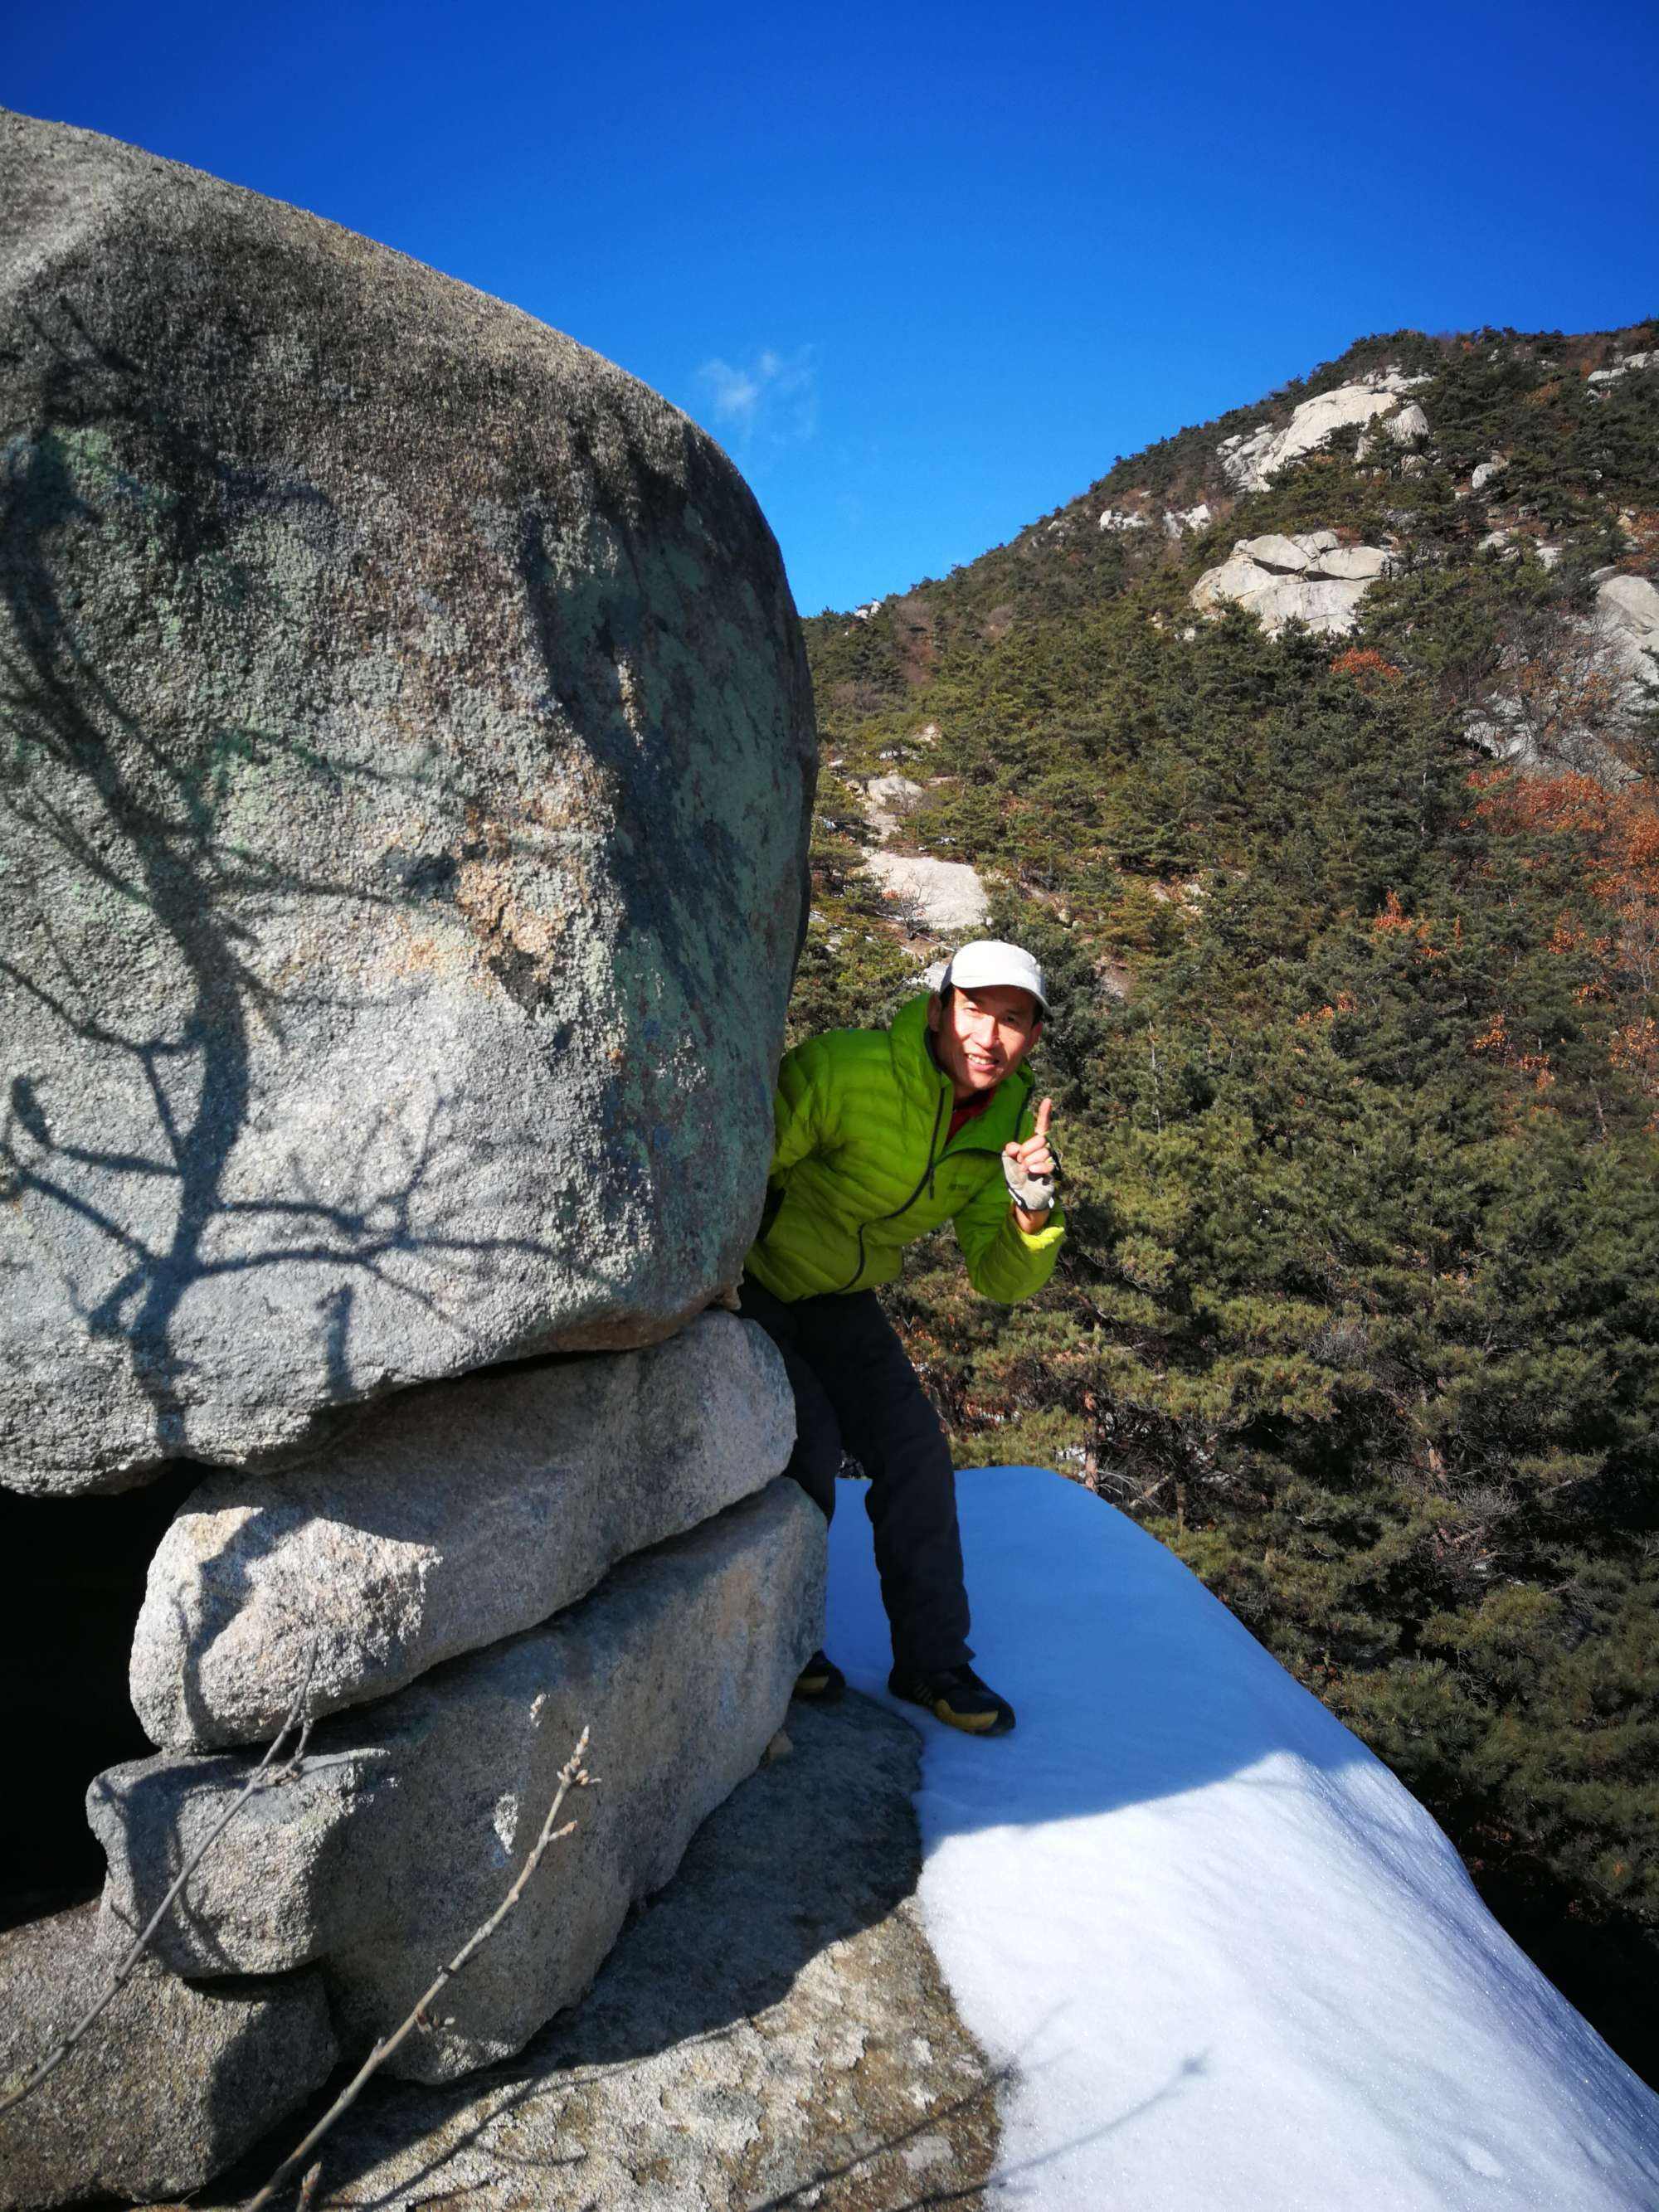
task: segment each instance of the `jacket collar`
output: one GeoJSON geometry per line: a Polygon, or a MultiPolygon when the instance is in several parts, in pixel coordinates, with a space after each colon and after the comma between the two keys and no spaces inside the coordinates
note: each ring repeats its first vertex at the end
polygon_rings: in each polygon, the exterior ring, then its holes
{"type": "MultiPolygon", "coordinates": [[[[931,1120],[942,1094],[948,1103],[952,1095],[949,1079],[938,1066],[930,1049],[927,1016],[932,994],[922,994],[904,1003],[889,1029],[890,1047],[896,1076],[903,1091],[931,1120]]],[[[1024,1061],[998,1085],[984,1113],[975,1119],[969,1127],[975,1146],[999,1150],[1014,1133],[1035,1079],[1024,1061]]]]}

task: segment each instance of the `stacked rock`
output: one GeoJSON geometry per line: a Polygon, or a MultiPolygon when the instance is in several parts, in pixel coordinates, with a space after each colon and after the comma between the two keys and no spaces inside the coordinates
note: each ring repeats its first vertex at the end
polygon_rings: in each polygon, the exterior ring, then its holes
{"type": "Polygon", "coordinates": [[[16,2204],[191,2189],[391,2026],[507,1887],[584,1725],[602,1784],[495,1944],[446,1996],[447,2022],[403,2046],[406,2070],[437,2079],[510,2051],[589,1981],[632,1901],[667,1880],[696,1825],[760,1758],[818,1629],[823,1532],[781,1469],[793,1431],[788,1385],[768,1340],[710,1304],[737,1275],[764,1194],[773,1076],[800,925],[815,745],[805,659],[775,544],[731,464],[685,417],[622,373],[526,316],[316,219],[88,133],[0,116],[0,306],[7,445],[0,578],[8,1107],[0,1146],[0,1485],[36,1516],[206,1463],[155,1555],[132,1653],[131,1700],[159,1753],[97,1775],[88,1808],[109,1867],[102,1902],[0,1936],[0,2080],[27,2066],[155,1905],[304,1690],[315,1729],[300,1766],[243,1807],[160,1925],[143,1969],[73,2055],[0,2131],[0,2185],[16,2204]]]}

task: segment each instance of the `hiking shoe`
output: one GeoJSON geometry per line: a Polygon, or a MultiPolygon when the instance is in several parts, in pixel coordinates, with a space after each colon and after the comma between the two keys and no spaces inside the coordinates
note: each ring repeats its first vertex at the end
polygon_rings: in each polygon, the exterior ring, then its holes
{"type": "Polygon", "coordinates": [[[846,1687],[846,1679],[842,1671],[820,1650],[815,1651],[798,1676],[793,1692],[793,1697],[806,1702],[826,1704],[836,1702],[842,1696],[846,1687]]]}
{"type": "Polygon", "coordinates": [[[920,1675],[895,1668],[888,1683],[890,1694],[928,1709],[939,1721],[970,1735],[986,1735],[1008,1734],[1016,1725],[1014,1709],[979,1677],[972,1668],[965,1663],[932,1675],[920,1675]]]}

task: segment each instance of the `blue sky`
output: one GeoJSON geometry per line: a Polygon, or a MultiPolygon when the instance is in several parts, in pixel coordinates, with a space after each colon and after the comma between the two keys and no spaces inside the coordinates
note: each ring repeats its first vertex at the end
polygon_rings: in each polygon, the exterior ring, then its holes
{"type": "Polygon", "coordinates": [[[106,131],[317,211],[516,303],[641,375],[712,429],[749,475],[779,536],[802,611],[850,605],[974,558],[1153,438],[1255,398],[1370,331],[1401,327],[1603,328],[1659,311],[1659,22],[1653,1],[1340,9],[1329,5],[991,8],[975,1],[823,10],[690,5],[311,4],[254,10],[157,0],[149,9],[66,3],[13,10],[0,85],[6,105],[106,131]]]}

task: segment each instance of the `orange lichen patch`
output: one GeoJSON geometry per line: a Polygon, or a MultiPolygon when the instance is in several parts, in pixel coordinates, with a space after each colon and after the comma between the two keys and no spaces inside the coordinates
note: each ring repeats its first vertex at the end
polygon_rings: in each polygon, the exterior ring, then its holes
{"type": "Polygon", "coordinates": [[[524,895],[511,860],[484,860],[465,862],[457,876],[454,902],[483,942],[497,950],[510,948],[534,960],[545,960],[555,950],[562,937],[562,917],[531,902],[524,895]]]}
{"type": "Polygon", "coordinates": [[[398,977],[461,975],[477,980],[481,974],[474,945],[457,931],[440,932],[405,926],[388,947],[380,970],[398,977]]]}

